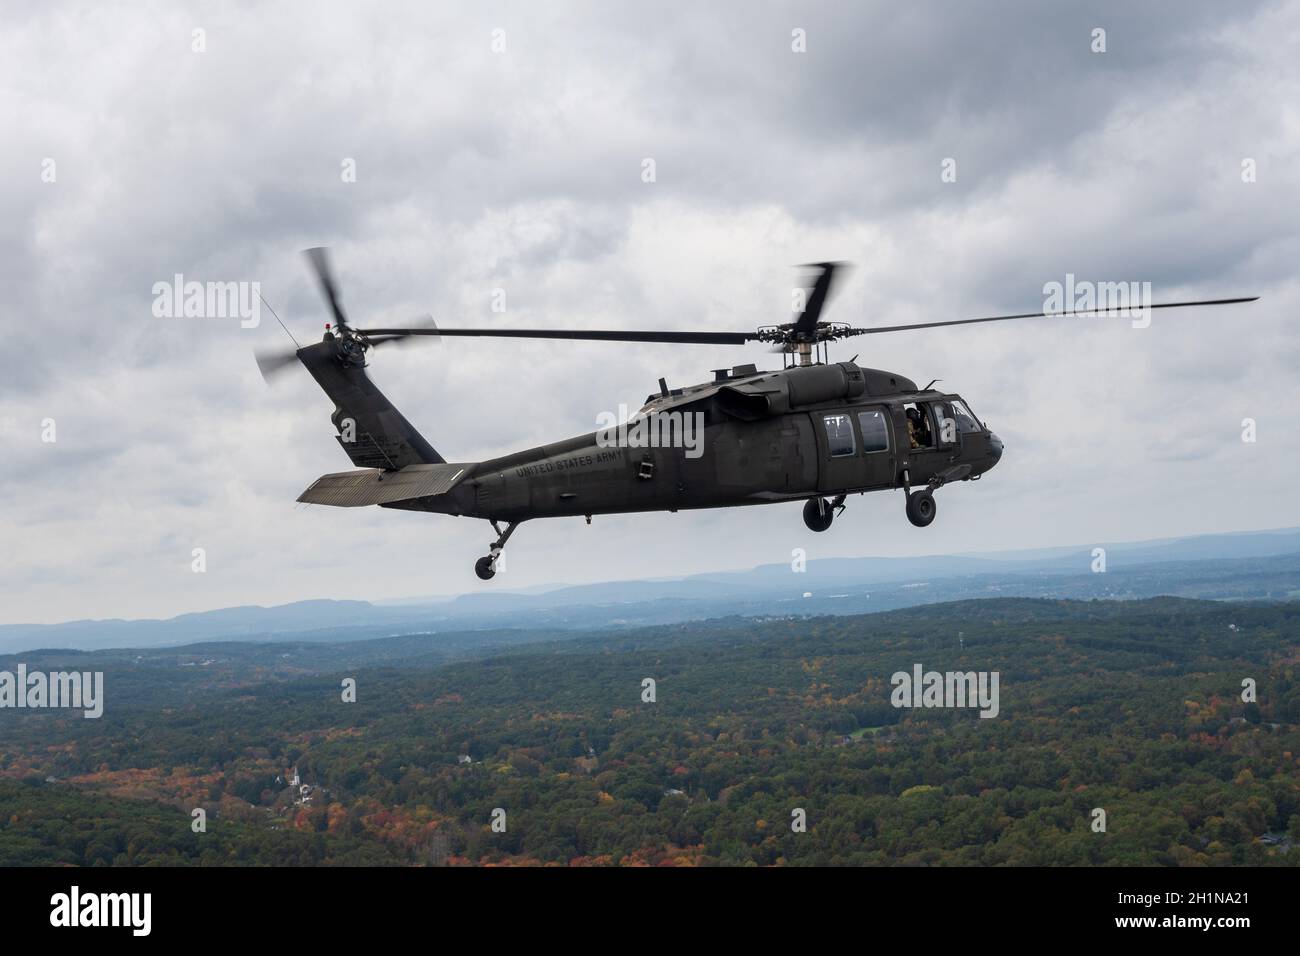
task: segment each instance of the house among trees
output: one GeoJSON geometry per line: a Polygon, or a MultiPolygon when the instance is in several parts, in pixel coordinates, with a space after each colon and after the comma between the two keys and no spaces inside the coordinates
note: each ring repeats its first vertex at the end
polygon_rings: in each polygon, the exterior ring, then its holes
{"type": "Polygon", "coordinates": [[[311,785],[305,784],[302,780],[296,765],[288,781],[288,785],[293,795],[293,803],[303,805],[309,804],[316,788],[311,785]]]}

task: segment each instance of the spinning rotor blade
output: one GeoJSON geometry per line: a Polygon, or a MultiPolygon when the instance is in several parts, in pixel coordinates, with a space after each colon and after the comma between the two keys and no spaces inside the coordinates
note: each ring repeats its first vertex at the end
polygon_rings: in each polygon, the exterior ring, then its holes
{"type": "Polygon", "coordinates": [[[462,328],[449,329],[429,328],[357,330],[372,342],[410,336],[470,336],[606,341],[647,342],[701,344],[744,344],[759,337],[756,333],[738,332],[627,331],[609,330],[513,329],[486,328],[482,329],[462,328]]]}
{"type": "Polygon", "coordinates": [[[254,353],[260,371],[265,381],[269,384],[275,376],[297,361],[297,350],[261,350],[254,353]]]}
{"type": "Polygon", "coordinates": [[[820,270],[812,285],[806,300],[804,311],[794,323],[792,332],[796,336],[806,336],[814,330],[819,320],[821,312],[829,295],[836,271],[844,264],[836,262],[825,262],[812,265],[812,267],[820,270]]]}
{"type": "Polygon", "coordinates": [[[348,323],[340,303],[327,249],[321,247],[316,247],[305,250],[305,254],[317,277],[323,294],[329,305],[335,321],[337,325],[346,327],[348,323]]]}
{"type": "Polygon", "coordinates": [[[866,328],[854,328],[848,331],[852,335],[913,330],[940,327],[1023,319],[1064,317],[1074,315],[1087,315],[1121,311],[1140,311],[1144,309],[1160,309],[1233,304],[1257,301],[1259,296],[1166,303],[1143,306],[1115,306],[1103,308],[1065,310],[1058,312],[1036,312],[966,319],[866,328]]]}
{"type": "Polygon", "coordinates": [[[398,346],[408,345],[415,340],[415,336],[431,336],[436,338],[440,333],[431,315],[426,314],[422,319],[420,324],[403,331],[403,334],[393,334],[385,329],[375,333],[358,332],[364,337],[367,344],[372,347],[391,343],[398,346]]]}
{"type": "MultiPolygon", "coordinates": [[[[774,351],[807,355],[811,345],[854,336],[1013,320],[1106,314],[1134,309],[1163,309],[1253,302],[1259,297],[1244,297],[1164,303],[1144,306],[1124,306],[1025,313],[866,328],[821,322],[820,317],[845,263],[827,261],[810,266],[817,271],[808,292],[804,310],[790,323],[764,327],[752,332],[732,332],[598,329],[438,328],[430,317],[425,324],[408,327],[352,329],[342,308],[327,250],[319,247],[305,251],[335,320],[339,341],[350,348],[359,344],[362,350],[384,344],[409,342],[418,337],[449,337],[524,338],[558,340],[681,344],[740,345],[755,341],[770,343],[774,351]]],[[[258,353],[258,364],[266,378],[293,363],[296,353],[258,353]]]]}

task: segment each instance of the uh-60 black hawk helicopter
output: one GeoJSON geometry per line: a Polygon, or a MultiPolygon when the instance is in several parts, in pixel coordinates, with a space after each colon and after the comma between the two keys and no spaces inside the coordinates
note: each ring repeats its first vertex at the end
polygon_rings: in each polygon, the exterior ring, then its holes
{"type": "MultiPolygon", "coordinates": [[[[919,528],[931,524],[937,511],[933,492],[947,484],[978,479],[1002,459],[1004,444],[970,409],[960,395],[925,387],[898,373],[827,360],[827,344],[853,336],[998,321],[1120,311],[1131,306],[1030,313],[868,328],[819,320],[839,264],[819,264],[803,310],[793,321],[746,332],[645,331],[419,327],[359,329],[346,320],[325,250],[307,252],[334,319],[319,342],[289,351],[257,355],[266,378],[299,359],[335,404],[332,420],[342,447],[358,470],[322,475],[297,501],[343,507],[372,506],[488,519],[497,535],[474,569],[482,580],[493,578],[500,554],[517,526],[527,519],[693,509],[804,500],[803,520],[811,531],[826,531],[850,494],[902,488],[909,520],[919,528]],[[711,382],[671,389],[663,381],[625,428],[608,428],[481,462],[448,462],[392,405],[365,373],[370,348],[419,336],[486,336],[622,342],[721,344],[767,343],[784,356],[781,370],[759,371],[752,363],[715,371],[711,382]],[[693,441],[653,441],[665,422],[693,441]],[[692,423],[702,425],[702,433],[686,435],[692,423]]],[[[1249,302],[1251,297],[1145,305],[1152,309],[1249,302]]]]}

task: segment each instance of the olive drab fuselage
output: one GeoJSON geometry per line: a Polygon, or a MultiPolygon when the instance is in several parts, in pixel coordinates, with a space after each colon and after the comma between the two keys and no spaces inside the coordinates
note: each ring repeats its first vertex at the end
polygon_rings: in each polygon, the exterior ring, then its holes
{"type": "Polygon", "coordinates": [[[714,382],[654,394],[624,429],[609,428],[491,460],[465,465],[466,472],[448,493],[384,506],[514,522],[543,517],[586,516],[625,512],[670,511],[844,496],[868,491],[928,486],[978,478],[999,461],[1002,443],[971,414],[959,395],[920,389],[903,376],[846,362],[759,372],[749,365],[715,373],[714,382]],[[909,428],[908,411],[919,427],[909,428]]]}

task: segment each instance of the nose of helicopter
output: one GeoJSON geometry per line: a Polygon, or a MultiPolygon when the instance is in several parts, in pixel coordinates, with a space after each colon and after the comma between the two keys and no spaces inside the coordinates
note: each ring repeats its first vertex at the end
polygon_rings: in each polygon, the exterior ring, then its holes
{"type": "Polygon", "coordinates": [[[1004,442],[994,433],[990,432],[989,437],[989,463],[986,469],[990,469],[998,464],[1003,454],[1004,448],[1004,442]]]}

